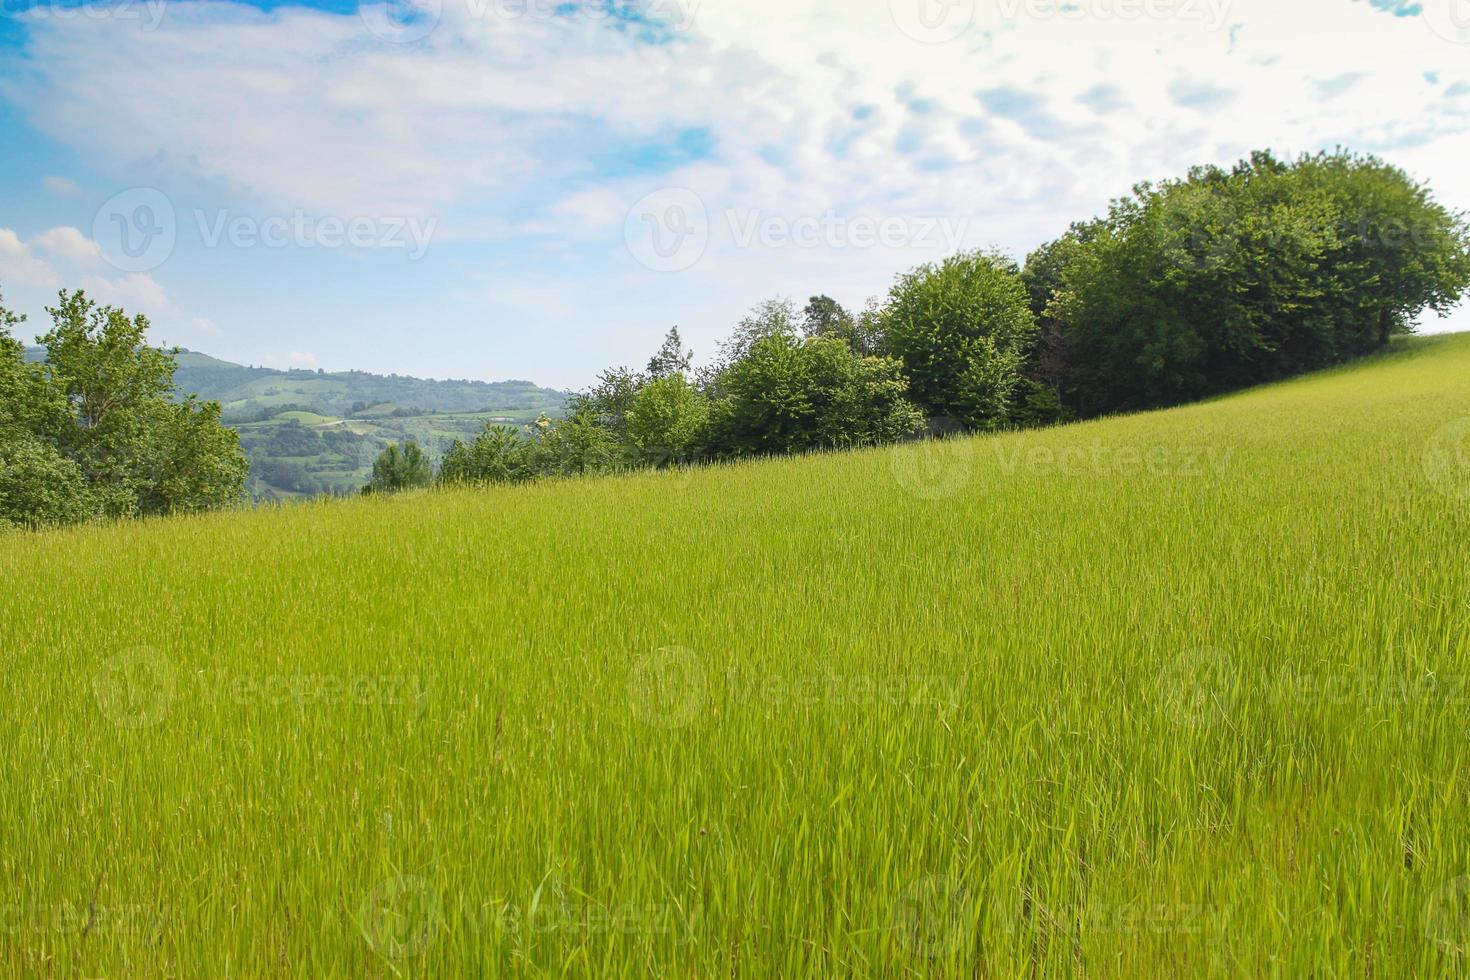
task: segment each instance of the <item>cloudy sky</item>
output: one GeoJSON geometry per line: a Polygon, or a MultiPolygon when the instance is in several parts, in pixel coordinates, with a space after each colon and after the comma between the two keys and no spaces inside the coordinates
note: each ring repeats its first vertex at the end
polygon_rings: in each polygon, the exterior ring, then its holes
{"type": "MultiPolygon", "coordinates": [[[[702,354],[757,300],[828,293],[853,306],[885,292],[895,273],[963,247],[995,247],[1019,257],[1142,180],[1178,175],[1197,162],[1228,162],[1259,146],[1289,154],[1341,145],[1379,154],[1428,182],[1446,203],[1470,209],[1470,0],[396,0],[389,4],[127,0],[79,6],[0,0],[0,291],[37,329],[57,288],[76,286],[152,318],[155,338],[243,362],[583,386],[605,365],[641,363],[674,323],[702,354]]],[[[1470,310],[1425,327],[1470,329],[1470,310]]]]}

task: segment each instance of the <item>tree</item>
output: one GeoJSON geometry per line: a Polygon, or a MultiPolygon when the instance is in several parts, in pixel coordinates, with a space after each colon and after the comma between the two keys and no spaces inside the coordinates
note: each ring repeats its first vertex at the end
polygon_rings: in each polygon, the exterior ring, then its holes
{"type": "Polygon", "coordinates": [[[731,334],[721,345],[721,369],[745,358],[759,341],[773,336],[791,339],[801,338],[803,332],[794,302],[782,299],[770,299],[760,303],[736,325],[731,334]]]}
{"type": "Polygon", "coordinates": [[[1447,310],[1470,284],[1470,245],[1464,220],[1431,201],[1428,190],[1375,158],[1338,153],[1304,157],[1293,164],[1259,152],[1230,169],[1199,167],[1182,180],[1140,185],[1068,242],[1047,250],[1029,281],[1046,284],[1051,297],[1043,316],[1058,332],[1047,340],[1048,368],[1064,400],[1084,416],[1175,404],[1341,362],[1382,347],[1396,333],[1408,332],[1422,309],[1447,310]]]}
{"type": "Polygon", "coordinates": [[[31,527],[82,522],[101,516],[101,501],[89,488],[80,467],[49,446],[26,433],[0,437],[0,523],[31,527]]]}
{"type": "Polygon", "coordinates": [[[1393,335],[1412,331],[1417,317],[1426,307],[1444,314],[1457,303],[1470,282],[1470,239],[1464,219],[1435,202],[1427,186],[1413,181],[1405,172],[1371,156],[1359,156],[1340,151],[1301,158],[1291,174],[1309,192],[1324,194],[1339,217],[1323,269],[1336,280],[1324,290],[1338,305],[1338,315],[1346,320],[1343,342],[1349,353],[1362,353],[1386,345],[1393,335]]]}
{"type": "Polygon", "coordinates": [[[956,418],[971,429],[986,430],[1002,427],[1010,422],[1012,401],[1021,379],[1025,356],[1037,327],[1015,264],[1001,256],[979,252],[961,253],[938,265],[928,264],[900,277],[891,290],[883,317],[884,333],[889,349],[902,363],[911,398],[930,415],[956,418]]]}
{"type": "Polygon", "coordinates": [[[676,325],[668,331],[660,348],[651,358],[646,370],[646,377],[652,381],[689,371],[693,354],[685,349],[676,325]]]}
{"type": "Polygon", "coordinates": [[[611,472],[623,466],[624,450],[615,434],[586,415],[574,415],[560,421],[549,420],[544,414],[534,424],[529,456],[532,473],[539,476],[577,476],[611,472]]]}
{"type": "Polygon", "coordinates": [[[238,436],[221,423],[221,406],[216,402],[200,402],[191,394],[184,401],[170,406],[159,422],[161,456],[157,462],[156,479],[146,485],[140,497],[141,509],[146,513],[197,513],[221,507],[238,499],[248,478],[249,462],[240,450],[238,436]]]}
{"type": "Polygon", "coordinates": [[[371,482],[363,489],[366,494],[391,493],[430,486],[433,478],[432,468],[428,458],[414,441],[408,440],[400,445],[394,444],[387,446],[374,461],[371,482]]]}
{"type": "Polygon", "coordinates": [[[530,479],[533,475],[530,445],[513,427],[491,424],[468,446],[457,439],[447,452],[440,469],[439,481],[447,483],[515,483],[530,479]]]}
{"type": "Polygon", "coordinates": [[[802,339],[775,331],[754,343],[744,358],[729,366],[721,376],[722,399],[715,404],[711,424],[713,444],[722,455],[775,454],[895,441],[922,426],[923,416],[905,397],[907,387],[899,364],[890,358],[862,358],[841,341],[830,338],[802,339]]]}
{"type": "Polygon", "coordinates": [[[688,461],[699,455],[705,438],[709,414],[709,402],[686,379],[681,371],[651,380],[639,391],[627,416],[627,434],[632,447],[640,459],[659,465],[688,461]]]}
{"type": "Polygon", "coordinates": [[[803,312],[805,336],[833,338],[843,341],[856,353],[866,356],[884,353],[880,318],[874,305],[855,317],[830,296],[821,295],[812,297],[803,312]]]}
{"type": "Polygon", "coordinates": [[[146,344],[147,319],[97,304],[78,291],[60,294],[57,306],[48,310],[54,325],[39,341],[48,351],[43,365],[25,364],[20,346],[9,333],[22,319],[0,309],[0,405],[4,410],[0,439],[11,448],[8,499],[33,501],[19,509],[23,523],[44,512],[55,520],[197,511],[228,504],[242,497],[249,470],[235,434],[221,423],[219,405],[181,397],[174,382],[175,354],[146,344]],[[54,480],[56,491],[71,500],[75,486],[72,473],[80,473],[86,499],[52,507],[44,487],[22,488],[16,481],[54,480]]]}

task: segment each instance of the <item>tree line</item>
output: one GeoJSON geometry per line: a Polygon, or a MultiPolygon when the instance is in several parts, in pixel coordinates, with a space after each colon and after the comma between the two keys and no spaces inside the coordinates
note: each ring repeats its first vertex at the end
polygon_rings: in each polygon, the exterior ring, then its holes
{"type": "MultiPolygon", "coordinates": [[[[1173,405],[1339,363],[1376,351],[1412,328],[1423,310],[1448,311],[1470,286],[1470,231],[1463,216],[1436,203],[1427,187],[1377,158],[1340,150],[1284,161],[1261,151],[1229,168],[1198,167],[1181,179],[1143,185],[1018,263],[996,252],[964,252],[899,275],[885,296],[854,312],[822,294],[804,304],[768,299],[739,322],[709,363],[696,368],[675,327],[643,369],[613,368],[569,402],[563,419],[541,418],[527,430],[490,424],[473,442],[455,442],[438,466],[413,442],[391,446],[376,459],[368,493],[443,484],[499,483],[881,444],[916,437],[1030,427],[1173,405]]],[[[174,354],[146,344],[147,321],[63,290],[51,315],[44,362],[30,363],[12,333],[24,319],[0,308],[0,522],[27,526],[206,510],[241,500],[249,471],[236,434],[222,423],[219,406],[179,392],[174,354]]]]}
{"type": "Polygon", "coordinates": [[[472,443],[455,443],[436,472],[418,446],[392,447],[377,460],[370,493],[435,483],[514,483],[545,477],[872,445],[911,437],[1030,427],[1174,405],[1340,363],[1375,351],[1412,329],[1424,309],[1447,312],[1470,285],[1470,239],[1464,217],[1435,202],[1428,188],[1375,157],[1340,150],[1284,161],[1261,151],[1229,168],[1197,167],[1182,179],[1139,185],[1106,212],[1034,251],[1022,266],[996,252],[965,252],[898,276],[885,297],[854,313],[827,296],[815,296],[801,310],[791,301],[766,300],[737,325],[711,365],[695,369],[675,327],[643,370],[612,369],[572,400],[564,420],[539,420],[529,433],[492,425],[472,443]]]}

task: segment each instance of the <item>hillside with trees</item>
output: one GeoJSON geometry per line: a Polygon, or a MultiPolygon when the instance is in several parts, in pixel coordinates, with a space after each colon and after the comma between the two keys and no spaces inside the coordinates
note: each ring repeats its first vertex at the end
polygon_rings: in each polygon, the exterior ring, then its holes
{"type": "Polygon", "coordinates": [[[1341,363],[1385,348],[1394,336],[1412,332],[1422,311],[1448,312],[1470,285],[1470,238],[1464,218],[1435,202],[1427,188],[1375,157],[1337,151],[1286,162],[1262,151],[1230,168],[1198,167],[1184,179],[1139,185],[1104,216],[1074,225],[1065,236],[1034,251],[1023,266],[998,253],[965,252],[899,275],[884,299],[855,314],[823,294],[799,309],[791,300],[765,300],[737,325],[712,364],[696,370],[675,328],[643,371],[615,368],[570,402],[565,420],[542,420],[523,440],[512,428],[491,426],[471,443],[455,443],[438,474],[443,482],[516,482],[542,477],[862,446],[914,438],[1030,427],[1175,405],[1341,363]]]}

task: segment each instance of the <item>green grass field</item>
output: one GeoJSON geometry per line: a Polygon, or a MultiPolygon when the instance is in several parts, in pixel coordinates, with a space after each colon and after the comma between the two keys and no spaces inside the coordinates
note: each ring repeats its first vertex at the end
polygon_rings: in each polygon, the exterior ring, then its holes
{"type": "Polygon", "coordinates": [[[0,714],[0,964],[10,976],[1328,977],[1466,976],[1470,957],[1470,336],[1412,341],[1374,362],[1193,407],[1032,433],[625,478],[307,505],[0,538],[0,661],[5,691],[0,714]]]}

